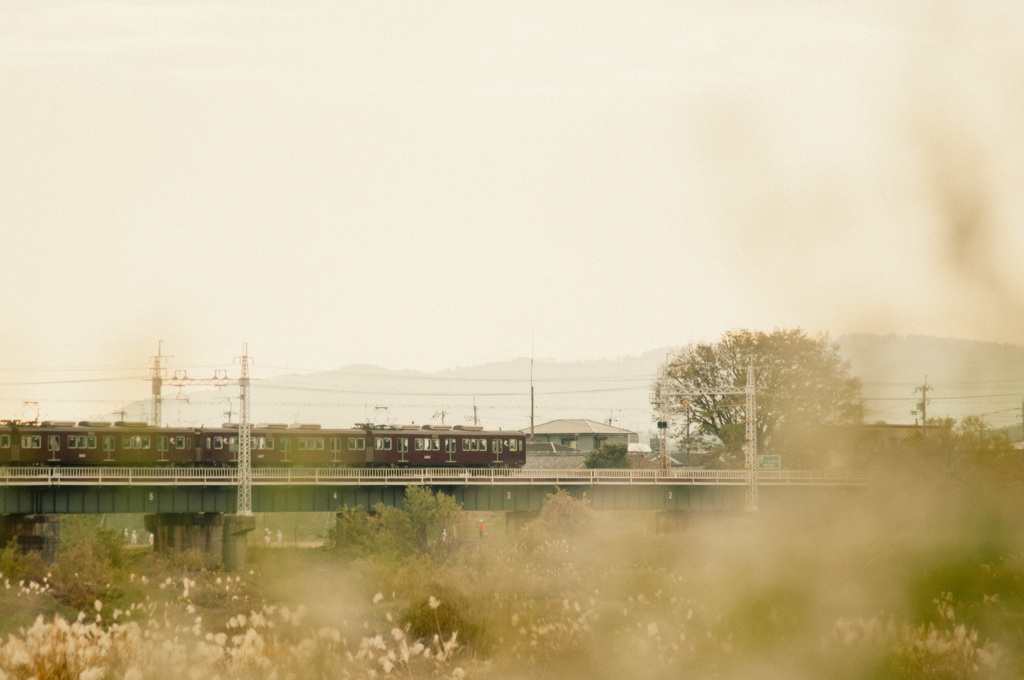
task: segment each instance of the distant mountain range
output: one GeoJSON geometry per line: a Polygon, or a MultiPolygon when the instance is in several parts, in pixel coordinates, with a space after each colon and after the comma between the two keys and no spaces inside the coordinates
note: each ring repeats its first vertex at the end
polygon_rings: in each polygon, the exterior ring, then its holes
{"type": "MultiPolygon", "coordinates": [[[[672,348],[660,348],[633,357],[569,362],[523,358],[435,372],[399,371],[361,364],[321,373],[284,375],[263,379],[254,374],[251,411],[253,422],[318,422],[326,426],[346,426],[361,422],[463,424],[477,422],[494,428],[517,429],[530,427],[532,373],[536,424],[560,418],[586,418],[637,431],[643,440],[653,432],[649,399],[651,382],[672,348]]],[[[1019,426],[1024,388],[1024,347],[936,337],[856,334],[836,338],[840,351],[862,382],[866,422],[914,423],[914,405],[920,398],[914,389],[929,381],[929,416],[984,415],[993,426],[1019,426]]],[[[192,392],[181,395],[165,393],[162,409],[164,424],[214,425],[238,419],[237,387],[192,392]]],[[[130,403],[125,412],[128,419],[148,420],[149,401],[130,403]]]]}

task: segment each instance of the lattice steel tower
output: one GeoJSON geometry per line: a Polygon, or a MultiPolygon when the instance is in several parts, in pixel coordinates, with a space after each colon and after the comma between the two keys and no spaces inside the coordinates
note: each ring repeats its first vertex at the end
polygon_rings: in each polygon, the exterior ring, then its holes
{"type": "Polygon", "coordinates": [[[747,379],[745,390],[746,397],[745,414],[745,443],[746,455],[745,459],[748,477],[746,496],[746,510],[751,511],[757,511],[759,502],[758,497],[758,468],[757,445],[756,404],[754,368],[752,364],[748,366],[747,379]]]}
{"type": "Polygon", "coordinates": [[[251,458],[251,434],[249,390],[250,386],[249,371],[250,358],[247,352],[247,343],[244,342],[241,360],[241,372],[239,381],[240,395],[240,419],[238,437],[238,476],[237,515],[252,516],[252,481],[251,458]]]}
{"type": "Polygon", "coordinates": [[[161,361],[162,357],[162,340],[158,342],[158,354],[152,357],[153,363],[151,371],[152,396],[151,419],[151,424],[157,427],[162,426],[162,381],[163,383],[161,361]]]}

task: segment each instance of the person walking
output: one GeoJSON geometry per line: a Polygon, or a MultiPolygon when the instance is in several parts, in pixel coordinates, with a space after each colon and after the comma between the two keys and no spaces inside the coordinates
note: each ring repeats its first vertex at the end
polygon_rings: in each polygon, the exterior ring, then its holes
{"type": "Polygon", "coordinates": [[[479,519],[479,535],[481,538],[484,537],[484,523],[483,519],[479,519]]]}

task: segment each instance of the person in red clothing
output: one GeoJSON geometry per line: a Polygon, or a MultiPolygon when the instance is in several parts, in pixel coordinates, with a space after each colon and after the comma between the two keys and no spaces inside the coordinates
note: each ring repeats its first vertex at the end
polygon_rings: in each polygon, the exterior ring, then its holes
{"type": "Polygon", "coordinates": [[[484,536],[484,521],[480,518],[479,525],[479,534],[481,538],[484,536]]]}

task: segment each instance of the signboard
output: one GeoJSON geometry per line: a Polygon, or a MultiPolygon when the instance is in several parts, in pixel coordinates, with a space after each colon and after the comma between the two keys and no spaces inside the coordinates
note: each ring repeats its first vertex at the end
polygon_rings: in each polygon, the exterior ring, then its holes
{"type": "Polygon", "coordinates": [[[781,456],[777,455],[763,455],[758,457],[758,469],[781,469],[781,456]]]}

